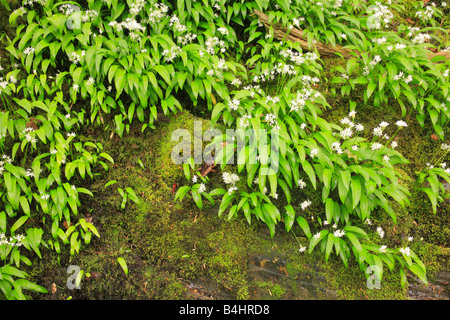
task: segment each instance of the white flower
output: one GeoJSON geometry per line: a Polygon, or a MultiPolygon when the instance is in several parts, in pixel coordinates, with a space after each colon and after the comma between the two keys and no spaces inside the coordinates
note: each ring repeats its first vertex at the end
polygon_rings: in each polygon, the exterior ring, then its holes
{"type": "Polygon", "coordinates": [[[377,228],[377,233],[379,234],[380,238],[383,238],[384,236],[384,230],[380,227],[377,228]]]}
{"type": "Polygon", "coordinates": [[[53,149],[49,152],[54,155],[55,154],[57,153],[57,150],[55,149],[53,149]]]}
{"type": "Polygon", "coordinates": [[[196,183],[198,179],[198,178],[195,174],[192,178],[192,183],[196,183]]]}
{"type": "Polygon", "coordinates": [[[48,194],[45,194],[41,195],[41,200],[47,200],[50,196],[48,194]]]}
{"type": "Polygon", "coordinates": [[[79,87],[79,85],[75,83],[74,85],[73,83],[73,89],[74,91],[78,91],[79,87]]]}
{"type": "Polygon", "coordinates": [[[206,191],[206,187],[204,183],[201,183],[198,189],[198,192],[201,193],[205,192],[206,191]]]}
{"type": "Polygon", "coordinates": [[[354,145],[351,147],[353,151],[358,151],[358,148],[360,148],[356,145],[354,145]]]}
{"type": "Polygon", "coordinates": [[[311,201],[309,200],[305,200],[305,201],[301,203],[301,206],[302,210],[306,210],[311,204],[311,201]]]}
{"type": "Polygon", "coordinates": [[[372,142],[371,149],[374,150],[378,150],[382,148],[383,146],[382,144],[375,142],[373,144],[372,142]]]}
{"type": "Polygon", "coordinates": [[[234,99],[228,103],[228,105],[229,109],[233,110],[237,110],[239,107],[240,101],[238,99],[234,99]]]}
{"type": "Polygon", "coordinates": [[[379,250],[381,253],[385,253],[387,248],[387,246],[385,245],[381,245],[383,246],[380,246],[379,250]]]}
{"type": "Polygon", "coordinates": [[[305,251],[306,249],[306,247],[304,246],[300,246],[299,250],[297,251],[301,253],[305,251]]]}
{"type": "Polygon", "coordinates": [[[399,251],[403,254],[409,256],[410,256],[410,248],[408,247],[404,247],[406,248],[400,248],[399,251]]]}
{"type": "Polygon", "coordinates": [[[222,177],[225,183],[228,184],[236,184],[234,183],[240,180],[239,176],[233,173],[224,172],[222,175],[222,177]]]}
{"type": "Polygon", "coordinates": [[[403,127],[407,127],[408,126],[406,122],[402,120],[400,120],[395,123],[399,128],[403,127]]]}
{"type": "Polygon", "coordinates": [[[355,129],[357,131],[363,131],[364,130],[364,126],[361,124],[356,124],[355,129]]]}
{"type": "Polygon", "coordinates": [[[317,232],[314,236],[313,235],[314,239],[318,240],[319,239],[321,235],[320,236],[320,231],[318,234],[317,232]]]}
{"type": "Polygon", "coordinates": [[[74,133],[67,133],[67,137],[74,137],[77,135],[74,133]]]}
{"type": "Polygon", "coordinates": [[[35,51],[35,49],[31,47],[27,47],[24,51],[24,54],[28,55],[34,53],[35,51]]]}
{"type": "Polygon", "coordinates": [[[233,192],[234,191],[239,189],[235,186],[233,186],[228,189],[228,193],[231,195],[233,192]]]}
{"type": "Polygon", "coordinates": [[[93,77],[90,77],[86,83],[88,85],[93,85],[95,80],[94,79],[93,77]]]}
{"type": "Polygon", "coordinates": [[[394,140],[391,144],[392,149],[393,149],[398,146],[398,143],[395,141],[394,140]]]}
{"type": "Polygon", "coordinates": [[[338,230],[334,231],[333,235],[338,238],[339,238],[345,235],[345,231],[341,230],[338,230]]]}
{"type": "Polygon", "coordinates": [[[342,130],[340,134],[343,139],[347,139],[351,137],[353,133],[352,129],[351,128],[347,128],[343,130],[342,130]]]}
{"type": "Polygon", "coordinates": [[[390,159],[388,155],[384,155],[383,160],[384,161],[388,162],[390,159]]]}
{"type": "Polygon", "coordinates": [[[315,148],[311,150],[310,155],[312,157],[316,156],[318,154],[318,150],[319,149],[315,148]]]}
{"type": "Polygon", "coordinates": [[[302,189],[306,187],[306,183],[301,179],[300,178],[297,182],[298,185],[300,189],[302,189]]]}
{"type": "Polygon", "coordinates": [[[412,242],[413,241],[413,237],[411,236],[410,236],[407,238],[409,242],[412,242]]]}
{"type": "Polygon", "coordinates": [[[382,134],[383,128],[381,127],[377,127],[373,129],[373,134],[376,136],[381,136],[382,134]]]}
{"type": "Polygon", "coordinates": [[[386,127],[390,124],[384,121],[382,121],[379,125],[380,127],[384,129],[386,127]]]}

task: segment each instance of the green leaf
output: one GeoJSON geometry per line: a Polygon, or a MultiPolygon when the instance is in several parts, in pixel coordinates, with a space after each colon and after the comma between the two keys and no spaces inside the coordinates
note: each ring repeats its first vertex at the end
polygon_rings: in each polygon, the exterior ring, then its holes
{"type": "Polygon", "coordinates": [[[124,190],[126,190],[128,194],[130,199],[136,203],[139,203],[139,199],[132,188],[128,187],[124,190]]]}
{"type": "Polygon", "coordinates": [[[117,260],[120,265],[124,271],[127,276],[128,274],[128,268],[126,262],[122,257],[118,257],[117,260]]]}
{"type": "Polygon", "coordinates": [[[309,162],[305,161],[302,164],[303,169],[307,174],[310,180],[313,185],[314,189],[316,189],[316,176],[313,168],[309,162]]]}
{"type": "Polygon", "coordinates": [[[414,274],[418,276],[421,281],[424,282],[425,285],[428,285],[428,283],[426,275],[423,271],[417,264],[413,264],[410,268],[410,269],[414,274]]]}
{"type": "Polygon", "coordinates": [[[165,66],[161,65],[157,65],[152,68],[156,71],[157,71],[160,76],[164,79],[166,83],[170,85],[171,82],[170,75],[169,71],[167,70],[165,66]]]}
{"type": "Polygon", "coordinates": [[[302,229],[308,239],[311,240],[312,235],[308,224],[306,220],[303,217],[299,216],[296,220],[299,225],[302,229]]]}
{"type": "Polygon", "coordinates": [[[323,230],[319,232],[319,236],[317,239],[315,236],[311,238],[309,248],[309,253],[311,253],[316,245],[330,232],[327,230],[323,230]]]}
{"type": "Polygon", "coordinates": [[[17,220],[11,228],[10,231],[12,233],[16,231],[19,228],[28,220],[29,216],[22,216],[17,220]]]}
{"type": "Polygon", "coordinates": [[[16,280],[15,281],[15,285],[18,285],[24,288],[25,289],[36,291],[42,293],[48,293],[47,289],[43,287],[29,281],[25,279],[18,279],[16,280]]]}
{"type": "Polygon", "coordinates": [[[295,212],[291,205],[285,206],[286,212],[284,216],[285,228],[288,233],[291,229],[295,220],[295,212]]]}
{"type": "Polygon", "coordinates": [[[437,197],[435,193],[433,192],[431,188],[422,188],[418,190],[420,190],[426,193],[428,196],[430,200],[432,205],[433,213],[436,214],[437,210],[437,197]]]}
{"type": "Polygon", "coordinates": [[[196,190],[192,190],[192,195],[193,199],[197,206],[197,207],[201,209],[203,205],[202,199],[200,193],[196,190]]]}
{"type": "Polygon", "coordinates": [[[359,179],[352,177],[351,180],[352,199],[352,205],[353,209],[355,209],[359,202],[361,198],[361,183],[359,179]]]}
{"type": "Polygon", "coordinates": [[[360,243],[356,236],[350,232],[346,232],[346,234],[345,234],[350,241],[358,252],[361,254],[362,252],[362,248],[360,243]]]}
{"type": "Polygon", "coordinates": [[[331,233],[329,233],[327,239],[325,255],[325,261],[328,262],[328,259],[333,247],[334,243],[334,238],[335,238],[333,234],[331,233]]]}

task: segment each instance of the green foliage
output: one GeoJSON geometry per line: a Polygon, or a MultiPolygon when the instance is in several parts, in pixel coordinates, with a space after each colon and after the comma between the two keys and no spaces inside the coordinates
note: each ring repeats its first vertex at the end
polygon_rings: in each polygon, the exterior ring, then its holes
{"type": "MultiPolygon", "coordinates": [[[[331,107],[318,84],[329,81],[345,97],[362,88],[364,102],[381,108],[393,102],[399,105],[403,117],[413,114],[423,128],[430,120],[434,130],[443,141],[449,119],[449,62],[436,57],[429,60],[430,48],[440,44],[436,32],[445,32],[437,20],[443,17],[442,10],[422,8],[418,16],[420,29],[401,24],[395,29],[388,27],[393,16],[387,7],[375,1],[310,2],[306,0],[246,1],[207,0],[149,1],[88,0],[82,4],[50,0],[27,2],[10,14],[9,22],[17,32],[6,49],[19,66],[3,74],[0,93],[5,111],[0,114],[0,147],[4,155],[0,165],[0,226],[2,236],[10,239],[0,246],[3,265],[1,288],[7,298],[24,298],[21,288],[43,292],[41,288],[24,279],[27,275],[10,265],[31,264],[19,245],[41,258],[42,247],[62,253],[61,243],[69,247],[71,256],[79,253],[83,243],[90,244],[92,234],[101,237],[95,226],[79,215],[82,193],[93,196],[92,192],[82,186],[87,179],[93,180],[99,168],[107,170],[114,159],[103,151],[102,145],[78,135],[88,126],[99,125],[110,129],[121,138],[130,132],[132,123],[137,120],[146,128],[154,128],[158,117],[183,110],[186,101],[203,113],[210,113],[211,122],[235,130],[235,136],[216,135],[208,146],[215,161],[223,171],[226,165],[237,159],[237,174],[221,173],[226,186],[207,191],[210,180],[196,169],[192,160],[183,165],[184,176],[193,184],[179,187],[174,198],[181,201],[189,195],[200,210],[205,199],[214,204],[214,196],[221,196],[218,216],[228,211],[228,219],[234,219],[241,211],[249,224],[255,219],[267,225],[273,238],[280,222],[288,233],[298,224],[310,242],[308,252],[319,246],[327,262],[333,250],[347,266],[352,254],[362,269],[375,264],[380,280],[384,265],[393,270],[398,262],[402,282],[407,268],[426,283],[426,268],[410,248],[389,249],[373,244],[360,225],[382,208],[396,224],[395,202],[404,207],[409,205],[410,189],[399,181],[398,167],[409,163],[395,148],[393,139],[405,121],[384,142],[386,123],[374,129],[372,136],[362,123],[355,123],[356,103],[350,102],[350,114],[338,124],[326,121],[321,114],[331,107]],[[341,74],[330,79],[322,78],[323,62],[314,46],[318,42],[350,50],[354,56],[333,70],[341,74]],[[294,195],[306,196],[306,190],[320,194],[313,208],[324,211],[325,218],[311,224],[305,214],[312,203],[307,197],[300,205],[292,200],[294,195]],[[304,36],[310,50],[306,52],[298,42],[285,41],[294,28],[304,36]],[[265,30],[253,10],[267,13],[269,25],[265,30]],[[275,40],[275,25],[287,31],[282,41],[275,40]],[[367,14],[375,9],[384,15],[378,20],[367,14]],[[237,183],[241,178],[252,191],[242,190],[237,183]]],[[[430,186],[419,189],[429,196],[434,212],[444,190],[441,178],[449,182],[448,170],[441,167],[420,173],[416,183],[428,182],[430,186]]],[[[128,198],[139,204],[139,198],[131,188],[116,188],[122,198],[121,209],[125,209],[128,198]]],[[[406,16],[419,5],[402,2],[391,7],[406,16]]],[[[118,261],[127,274],[126,262],[120,257],[118,261]]],[[[105,188],[118,181],[110,180],[105,188]]]]}

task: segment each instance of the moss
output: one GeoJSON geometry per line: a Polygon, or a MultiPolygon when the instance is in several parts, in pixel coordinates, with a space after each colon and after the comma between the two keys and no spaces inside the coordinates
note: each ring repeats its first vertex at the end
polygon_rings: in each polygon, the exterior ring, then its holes
{"type": "Polygon", "coordinates": [[[268,292],[270,296],[274,299],[280,299],[286,293],[286,289],[281,286],[277,283],[274,283],[269,281],[267,282],[258,282],[257,281],[256,286],[263,289],[268,292]]]}

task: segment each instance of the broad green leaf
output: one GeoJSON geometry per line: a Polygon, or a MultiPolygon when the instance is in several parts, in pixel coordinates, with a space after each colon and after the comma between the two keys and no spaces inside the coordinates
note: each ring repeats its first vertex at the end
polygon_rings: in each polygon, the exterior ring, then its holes
{"type": "Polygon", "coordinates": [[[127,276],[128,274],[128,268],[126,262],[122,257],[118,257],[117,260],[120,265],[124,271],[127,276]]]}

